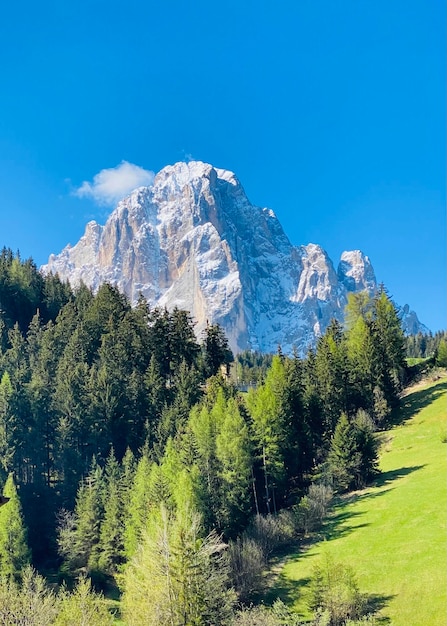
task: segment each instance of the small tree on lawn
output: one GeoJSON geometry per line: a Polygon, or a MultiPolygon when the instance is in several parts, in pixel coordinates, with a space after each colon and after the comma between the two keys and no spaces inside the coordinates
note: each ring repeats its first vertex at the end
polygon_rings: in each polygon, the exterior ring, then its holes
{"type": "Polygon", "coordinates": [[[341,626],[349,619],[358,619],[365,613],[366,609],[365,597],[360,593],[354,572],[350,567],[342,563],[336,562],[327,554],[325,559],[314,567],[309,589],[309,597],[308,601],[309,607],[317,614],[325,613],[328,617],[330,626],[341,626]]]}

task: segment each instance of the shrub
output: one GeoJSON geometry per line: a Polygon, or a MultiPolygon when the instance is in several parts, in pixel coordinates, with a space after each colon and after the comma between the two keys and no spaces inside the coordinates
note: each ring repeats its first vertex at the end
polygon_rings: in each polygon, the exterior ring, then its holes
{"type": "Polygon", "coordinates": [[[254,539],[246,536],[242,536],[235,541],[229,543],[227,552],[230,574],[230,581],[237,593],[239,598],[243,602],[249,600],[252,595],[260,589],[262,581],[262,575],[266,564],[266,560],[261,547],[254,539]]]}
{"type": "Polygon", "coordinates": [[[345,626],[375,626],[379,624],[378,620],[376,619],[374,615],[369,614],[357,620],[352,620],[348,619],[345,623],[345,626]]]}
{"type": "Polygon", "coordinates": [[[58,603],[56,595],[46,587],[44,579],[29,566],[23,572],[21,585],[11,577],[0,577],[0,626],[10,626],[14,624],[25,624],[29,626],[51,626],[56,618],[58,610],[58,603]]]}
{"type": "Polygon", "coordinates": [[[258,515],[253,519],[248,529],[235,542],[230,542],[227,553],[227,561],[229,565],[230,580],[241,601],[245,602],[261,589],[262,585],[263,572],[266,566],[268,558],[275,550],[291,543],[296,537],[296,517],[291,511],[281,511],[278,515],[258,515]]]}
{"type": "Polygon", "coordinates": [[[277,599],[271,608],[260,606],[244,608],[235,615],[232,626],[300,626],[303,624],[296,614],[287,607],[281,600],[277,599]]]}
{"type": "Polygon", "coordinates": [[[328,508],[333,496],[333,491],[329,486],[322,484],[313,484],[309,487],[308,494],[301,498],[299,504],[294,507],[294,512],[296,519],[296,525],[298,529],[306,534],[319,527],[327,514],[328,508]]]}
{"type": "Polygon", "coordinates": [[[276,617],[264,606],[254,606],[243,608],[234,615],[232,626],[280,626],[280,623],[276,617]]]}
{"type": "Polygon", "coordinates": [[[92,591],[90,579],[81,576],[76,587],[72,593],[66,591],[62,591],[59,598],[59,611],[54,626],[107,626],[113,624],[114,620],[108,611],[103,597],[92,591]]]}
{"type": "Polygon", "coordinates": [[[0,577],[0,626],[24,625],[33,626],[110,626],[114,621],[108,611],[103,598],[92,591],[90,581],[84,578],[80,579],[73,593],[63,590],[58,595],[47,587],[44,578],[36,573],[29,565],[24,571],[20,583],[10,577],[0,577]]]}
{"type": "Polygon", "coordinates": [[[262,550],[265,557],[269,557],[275,550],[291,543],[296,537],[296,521],[292,512],[283,510],[276,515],[256,515],[246,532],[246,535],[255,540],[262,550]]]}

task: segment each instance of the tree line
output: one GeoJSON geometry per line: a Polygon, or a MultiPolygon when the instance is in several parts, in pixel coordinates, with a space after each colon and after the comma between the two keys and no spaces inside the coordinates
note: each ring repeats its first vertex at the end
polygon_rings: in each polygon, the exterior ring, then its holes
{"type": "Polygon", "coordinates": [[[437,364],[442,367],[447,367],[447,331],[439,331],[433,334],[431,333],[426,334],[420,333],[406,337],[406,354],[408,358],[431,359],[437,364]]]}
{"type": "Polygon", "coordinates": [[[296,527],[305,533],[327,505],[327,490],[345,491],[365,485],[377,474],[377,431],[386,425],[405,380],[405,341],[396,309],[383,288],[372,298],[363,293],[351,295],[344,327],[334,320],[305,359],[277,354],[266,359],[254,354],[250,361],[266,373],[244,394],[219,369],[233,360],[226,338],[218,325],[208,326],[200,343],[194,333],[194,322],[186,311],[151,309],[142,297],[133,309],[125,296],[107,283],[94,294],[83,285],[74,290],[54,276],[42,276],[32,263],[4,250],[0,259],[0,440],[1,480],[11,501],[0,509],[0,575],[18,577],[30,562],[39,569],[55,571],[68,580],[87,574],[98,585],[113,581],[122,588],[125,623],[229,623],[236,600],[245,596],[236,572],[255,556],[260,562],[269,552],[267,537],[286,532],[290,510],[296,527]],[[5,529],[16,528],[14,544],[5,529]]]}

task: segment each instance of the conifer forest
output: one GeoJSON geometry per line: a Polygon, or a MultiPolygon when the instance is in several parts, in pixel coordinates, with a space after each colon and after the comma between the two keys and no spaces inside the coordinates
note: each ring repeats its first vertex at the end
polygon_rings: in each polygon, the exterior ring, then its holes
{"type": "Polygon", "coordinates": [[[220,326],[209,324],[202,338],[196,339],[193,319],[185,310],[151,310],[142,297],[134,308],[116,288],[104,283],[95,293],[82,285],[75,290],[52,275],[41,275],[33,262],[4,249],[0,257],[0,478],[5,504],[0,505],[0,624],[126,624],[131,625],[298,624],[282,605],[268,613],[255,604],[266,562],[274,551],[320,524],[333,495],[364,487],[378,473],[378,434],[386,426],[409,374],[405,356],[424,356],[428,344],[445,353],[445,336],[405,338],[393,303],[383,288],[372,298],[360,292],[350,297],[343,326],[334,320],[307,356],[265,355],[250,353],[233,356],[220,326]],[[119,603],[105,604],[103,596],[119,598],[119,603]],[[29,606],[34,621],[24,621],[29,606]]]}

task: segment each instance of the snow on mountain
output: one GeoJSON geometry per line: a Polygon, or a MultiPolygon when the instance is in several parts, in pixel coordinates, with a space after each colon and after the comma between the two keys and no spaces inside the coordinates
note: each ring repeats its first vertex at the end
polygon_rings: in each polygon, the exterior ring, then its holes
{"type": "MultiPolygon", "coordinates": [[[[153,307],[182,308],[188,310],[196,321],[196,331],[199,337],[208,323],[219,323],[224,329],[234,352],[249,348],[273,353],[280,344],[284,352],[291,352],[295,346],[302,355],[334,318],[341,320],[348,292],[366,289],[372,294],[378,286],[369,258],[359,251],[343,252],[337,272],[325,251],[319,245],[292,246],[272,210],[252,206],[234,173],[200,162],[180,163],[161,169],[151,186],[138,188],[118,204],[104,226],[89,221],[83,236],[75,246],[68,245],[59,255],[51,255],[43,271],[56,273],[76,286],[81,281],[94,289],[104,282],[115,284],[135,303],[141,292],[153,307]]],[[[408,319],[412,333],[420,324],[415,313],[405,306],[402,310],[403,320],[408,319]]]]}

